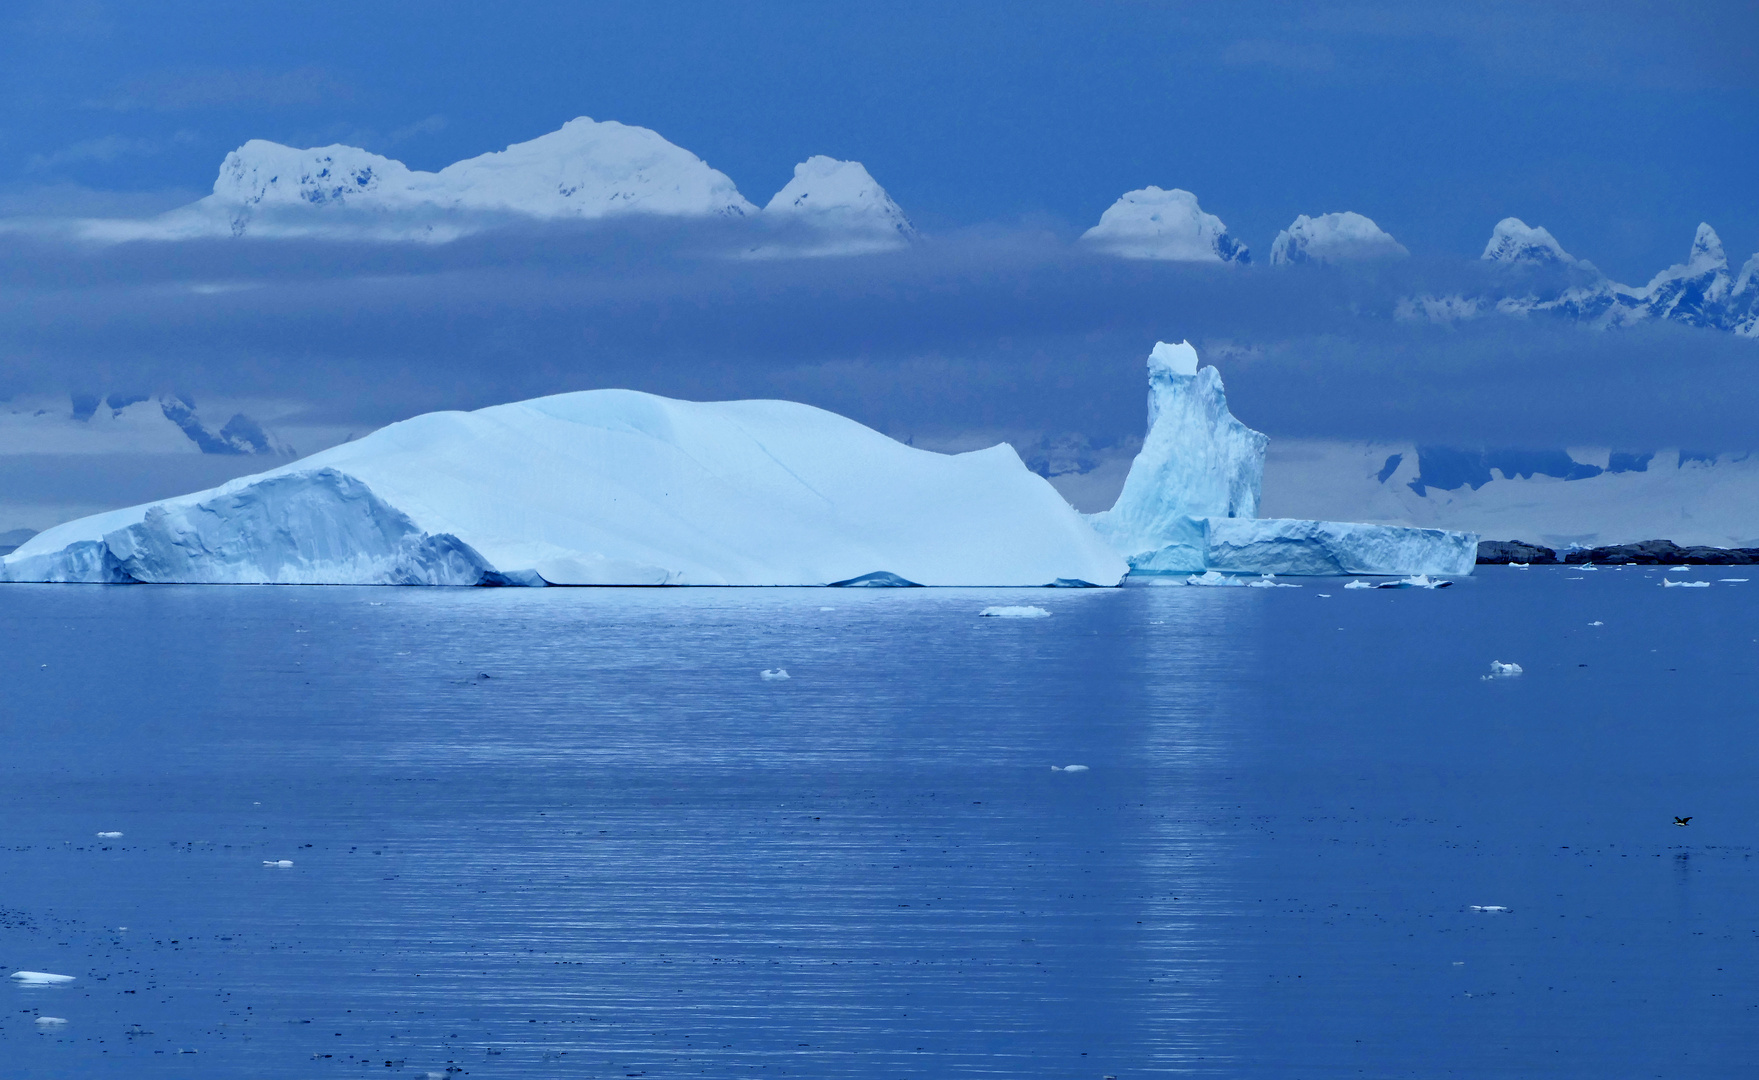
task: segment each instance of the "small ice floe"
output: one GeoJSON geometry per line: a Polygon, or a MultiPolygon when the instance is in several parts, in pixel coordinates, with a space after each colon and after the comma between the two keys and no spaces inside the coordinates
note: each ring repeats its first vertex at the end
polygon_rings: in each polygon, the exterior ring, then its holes
{"type": "Polygon", "coordinates": [[[1588,624],[1592,627],[1600,627],[1604,625],[1604,621],[1596,620],[1588,624]]]}
{"type": "Polygon", "coordinates": [[[1089,771],[1089,767],[1084,765],[1074,764],[1076,765],[1058,766],[1051,766],[1052,771],[1073,772],[1084,772],[1089,771]]]}
{"type": "Polygon", "coordinates": [[[788,672],[784,669],[780,668],[774,669],[765,669],[760,673],[760,677],[765,681],[780,681],[787,680],[791,678],[788,672]]]}
{"type": "Polygon", "coordinates": [[[1510,563],[1509,566],[1514,569],[1525,570],[1530,570],[1530,564],[1526,563],[1510,563]]]}
{"type": "Polygon", "coordinates": [[[1247,587],[1260,588],[1291,587],[1302,587],[1297,584],[1276,581],[1274,574],[1266,573],[1261,575],[1260,579],[1246,582],[1247,587]]]}
{"type": "Polygon", "coordinates": [[[1371,582],[1357,579],[1347,582],[1344,587],[1347,589],[1370,589],[1377,588],[1375,584],[1371,582]]]}
{"type": "Polygon", "coordinates": [[[1523,674],[1523,668],[1517,663],[1507,663],[1493,660],[1490,664],[1491,677],[1508,677],[1517,676],[1523,674]]]}
{"type": "Polygon", "coordinates": [[[274,868],[290,868],[294,865],[292,860],[283,859],[281,860],[263,860],[263,866],[274,868]]]}
{"type": "Polygon", "coordinates": [[[1469,910],[1479,913],[1508,913],[1511,909],[1505,906],[1499,905],[1470,905],[1469,910]]]}
{"type": "Polygon", "coordinates": [[[1751,579],[1745,578],[1720,578],[1718,582],[1737,583],[1744,583],[1749,581],[1751,579]]]}
{"type": "Polygon", "coordinates": [[[820,607],[818,610],[821,612],[826,612],[835,611],[834,607],[820,607]]]}
{"type": "Polygon", "coordinates": [[[66,1025],[68,1021],[64,1018],[49,1016],[39,1016],[34,1020],[37,1025],[48,1027],[66,1025]]]}
{"type": "Polygon", "coordinates": [[[1331,598],[1331,594],[1315,594],[1320,598],[1331,598]]]}
{"type": "Polygon", "coordinates": [[[979,617],[1011,619],[1036,619],[1050,617],[1051,613],[1047,610],[1036,606],[991,606],[984,609],[979,613],[979,617]]]}
{"type": "Polygon", "coordinates": [[[1684,565],[1678,565],[1669,568],[1667,572],[1671,573],[1690,572],[1691,567],[1684,565]]]}
{"type": "Polygon", "coordinates": [[[1238,579],[1214,570],[1209,570],[1200,575],[1192,575],[1186,578],[1185,584],[1191,586],[1224,587],[1240,586],[1245,584],[1238,579]]]}
{"type": "Polygon", "coordinates": [[[96,834],[97,837],[103,839],[116,839],[121,838],[124,834],[119,831],[103,831],[96,834]]]}
{"type": "Polygon", "coordinates": [[[1431,579],[1425,572],[1393,581],[1379,583],[1373,587],[1385,589],[1398,589],[1411,588],[1434,589],[1452,586],[1452,581],[1445,579],[1431,579]]]}
{"type": "Polygon", "coordinates": [[[1588,564],[1580,564],[1576,567],[1579,571],[1586,572],[1596,572],[1600,569],[1592,564],[1588,564]]]}
{"type": "Polygon", "coordinates": [[[9,976],[20,985],[58,985],[76,981],[74,976],[64,975],[51,973],[21,970],[13,973],[9,976]]]}
{"type": "Polygon", "coordinates": [[[1670,579],[1664,579],[1661,583],[1663,587],[1676,588],[1703,588],[1711,586],[1709,581],[1682,581],[1670,579]]]}

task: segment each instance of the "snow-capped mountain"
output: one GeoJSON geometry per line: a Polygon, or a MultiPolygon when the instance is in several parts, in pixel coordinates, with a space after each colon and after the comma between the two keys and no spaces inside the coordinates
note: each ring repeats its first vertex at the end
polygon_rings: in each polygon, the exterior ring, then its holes
{"type": "Polygon", "coordinates": [[[1700,223],[1685,261],[1658,272],[1644,287],[1631,287],[1609,279],[1589,262],[1570,256],[1548,231],[1508,218],[1498,223],[1482,258],[1509,267],[1508,290],[1477,295],[1417,296],[1402,301],[1395,314],[1401,318],[1451,323],[1497,312],[1506,315],[1550,314],[1602,328],[1628,325],[1648,320],[1667,320],[1759,338],[1759,253],[1748,260],[1738,274],[1732,274],[1721,240],[1709,223],[1700,223]],[[1537,266],[1565,268],[1567,283],[1544,292],[1536,291],[1523,270],[1537,266]]]}
{"type": "Polygon", "coordinates": [[[1152,186],[1126,193],[1102,214],[1099,223],[1082,234],[1081,242],[1094,249],[1122,257],[1173,261],[1250,263],[1248,246],[1230,235],[1220,218],[1202,210],[1195,195],[1182,189],[1165,190],[1152,186]]]}
{"type": "Polygon", "coordinates": [[[169,240],[215,236],[448,241],[506,220],[594,220],[644,215],[677,219],[746,219],[774,225],[793,235],[759,246],[752,254],[791,256],[864,253],[905,246],[918,236],[904,213],[860,163],[816,156],[796,166],[794,179],[761,211],[742,196],[731,179],[650,129],[580,117],[545,135],[427,173],[361,148],[342,145],[303,149],[253,139],[225,157],[210,196],[147,221],[104,220],[83,222],[83,235],[102,240],[154,239],[169,240]]]}
{"type": "Polygon", "coordinates": [[[1549,231],[1541,227],[1530,227],[1516,217],[1507,217],[1497,223],[1480,259],[1487,261],[1536,265],[1558,265],[1573,266],[1586,265],[1567,253],[1549,231]]]}
{"type": "Polygon", "coordinates": [[[1409,254],[1406,248],[1368,217],[1353,212],[1326,213],[1315,217],[1300,214],[1288,228],[1278,233],[1272,245],[1270,260],[1272,265],[1308,263],[1331,263],[1405,257],[1409,254]]]}
{"type": "Polygon", "coordinates": [[[12,401],[0,406],[0,454],[84,454],[147,453],[247,455],[287,455],[294,452],[251,417],[237,412],[223,424],[213,427],[200,416],[192,399],[182,395],[111,394],[101,399],[97,395],[77,394],[69,401],[12,401]]]}
{"type": "Polygon", "coordinates": [[[813,241],[784,250],[792,254],[856,254],[907,247],[919,234],[901,209],[860,163],[817,155],[795,166],[793,178],[763,207],[763,219],[779,224],[803,226],[816,234],[813,241]]]}

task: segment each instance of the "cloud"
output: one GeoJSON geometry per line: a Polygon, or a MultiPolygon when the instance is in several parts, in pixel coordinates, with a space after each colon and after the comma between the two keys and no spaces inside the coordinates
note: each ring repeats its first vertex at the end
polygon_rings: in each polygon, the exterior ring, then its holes
{"type": "Polygon", "coordinates": [[[86,101],[87,108],[127,112],[143,110],[170,112],[203,108],[257,106],[274,107],[312,105],[351,100],[356,92],[353,83],[317,65],[289,69],[251,68],[209,68],[161,71],[127,82],[113,94],[86,101]]]}
{"type": "Polygon", "coordinates": [[[397,144],[422,135],[435,134],[445,129],[448,123],[447,117],[440,114],[433,114],[423,119],[391,131],[385,140],[391,144],[397,144]]]}
{"type": "Polygon", "coordinates": [[[998,231],[954,235],[891,256],[756,263],[722,257],[750,239],[747,222],[512,226],[440,246],[218,240],[94,247],[0,234],[0,393],[181,389],[203,396],[265,397],[306,403],[306,422],[371,426],[430,409],[467,408],[572,389],[623,386],[686,398],[779,397],[807,401],[920,442],[980,431],[1025,441],[1075,433],[1104,446],[1142,434],[1145,356],[1155,341],[1189,338],[1224,372],[1235,414],[1274,436],[1398,439],[1457,445],[1749,448],[1759,399],[1759,342],[1669,324],[1604,333],[1542,318],[1487,318],[1452,328],[1395,320],[1396,301],[1413,292],[1475,291],[1492,270],[1473,261],[1302,268],[1165,265],[1095,257],[1041,236],[998,231]]]}
{"type": "Polygon", "coordinates": [[[182,130],[177,132],[167,141],[152,139],[111,135],[80,141],[46,154],[35,154],[26,159],[26,170],[32,172],[53,171],[63,166],[92,163],[107,164],[129,157],[144,157],[158,154],[171,145],[186,145],[196,142],[198,137],[194,131],[182,130]]]}

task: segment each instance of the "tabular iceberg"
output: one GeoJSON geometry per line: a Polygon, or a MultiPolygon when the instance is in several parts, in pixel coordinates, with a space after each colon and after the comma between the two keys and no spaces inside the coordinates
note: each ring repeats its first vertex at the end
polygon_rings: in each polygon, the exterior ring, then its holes
{"type": "Polygon", "coordinates": [[[1370,574],[1470,574],[1476,562],[1477,534],[1370,524],[1283,519],[1256,519],[1268,438],[1242,424],[1229,412],[1221,377],[1214,367],[1199,368],[1197,352],[1188,344],[1157,343],[1149,358],[1149,431],[1114,507],[1088,518],[1139,575],[1208,572],[1303,575],[1370,574]]]}
{"type": "Polygon", "coordinates": [[[82,519],[41,532],[0,562],[0,581],[401,584],[805,585],[882,584],[1033,586],[1118,583],[1128,566],[1007,444],[954,456],[913,449],[835,413],[784,401],[682,402],[628,390],[596,390],[462,412],[428,413],[288,465],[199,493],[82,519]]]}

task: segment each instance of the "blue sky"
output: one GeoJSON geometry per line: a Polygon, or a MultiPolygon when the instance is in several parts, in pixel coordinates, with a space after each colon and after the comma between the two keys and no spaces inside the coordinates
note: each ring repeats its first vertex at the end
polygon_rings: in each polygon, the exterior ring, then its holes
{"type": "Polygon", "coordinates": [[[1724,4],[1491,3],[891,3],[880,5],[793,3],[113,3],[13,3],[0,18],[0,204],[13,212],[96,200],[88,192],[148,194],[132,206],[153,207],[206,189],[224,152],[253,136],[302,145],[349,141],[428,169],[537,135],[578,114],[649,126],[723,170],[760,204],[812,152],[861,160],[931,232],[994,223],[1084,228],[1122,191],[1150,184],[1190,188],[1260,253],[1295,214],[1352,209],[1373,217],[1419,254],[1475,256],[1494,221],[1510,213],[1547,226],[1569,247],[1623,280],[1639,281],[1682,256],[1697,222],[1710,220],[1735,252],[1759,246],[1759,6],[1724,4]]]}

